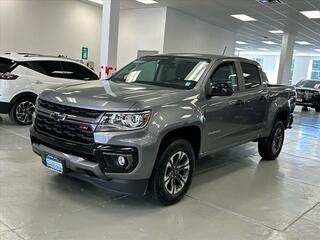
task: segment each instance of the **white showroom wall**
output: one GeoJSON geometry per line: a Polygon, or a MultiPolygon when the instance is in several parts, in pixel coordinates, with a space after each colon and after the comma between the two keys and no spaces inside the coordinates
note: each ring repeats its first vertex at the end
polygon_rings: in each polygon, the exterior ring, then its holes
{"type": "MultiPolygon", "coordinates": [[[[243,52],[245,53],[240,53],[239,56],[255,60],[258,58],[263,59],[263,63],[262,64],[263,68],[266,73],[270,83],[275,84],[277,83],[277,79],[279,66],[279,62],[280,56],[275,54],[271,55],[255,53],[255,54],[251,53],[247,53],[243,52]]],[[[313,60],[320,60],[320,56],[301,56],[296,54],[293,58],[294,58],[294,65],[292,79],[292,83],[293,85],[304,79],[310,79],[311,75],[312,64],[313,60]]]]}
{"type": "Polygon", "coordinates": [[[159,53],[163,52],[164,39],[164,35],[166,16],[166,8],[161,8],[134,9],[130,10],[121,10],[120,13],[119,29],[118,50],[118,68],[122,67],[137,58],[137,54],[138,50],[158,51],[159,53]]]}
{"type": "Polygon", "coordinates": [[[125,10],[120,11],[119,37],[118,50],[118,68],[123,66],[137,57],[137,50],[157,51],[160,53],[177,53],[181,52],[196,53],[221,54],[226,46],[227,48],[226,55],[233,55],[235,46],[235,34],[186,14],[170,8],[145,8],[147,9],[125,10]]]}
{"type": "Polygon", "coordinates": [[[25,1],[17,0],[0,0],[0,53],[7,52],[30,52],[53,55],[63,54],[71,58],[80,59],[82,47],[88,47],[89,51],[89,60],[94,61],[96,70],[99,69],[101,20],[101,14],[102,10],[100,7],[92,5],[76,0],[50,0],[46,1],[40,0],[29,0],[25,1]]]}
{"type": "Polygon", "coordinates": [[[168,53],[173,52],[203,53],[214,54],[222,54],[225,47],[227,47],[226,55],[234,55],[235,44],[236,38],[235,33],[223,29],[203,21],[199,19],[181,12],[174,9],[169,8],[167,9],[166,22],[165,36],[164,45],[164,52],[168,53]]]}
{"type": "MultiPolygon", "coordinates": [[[[92,4],[86,1],[71,0],[0,0],[0,53],[9,52],[31,52],[52,55],[62,54],[75,59],[81,59],[81,47],[89,47],[89,59],[95,62],[95,70],[99,71],[100,61],[100,51],[102,8],[98,5],[92,4]]],[[[161,7],[155,8],[120,10],[118,53],[118,69],[136,58],[138,50],[158,51],[160,53],[179,52],[221,54],[226,45],[227,49],[226,55],[233,55],[235,44],[235,34],[186,14],[170,8],[161,7]]]]}

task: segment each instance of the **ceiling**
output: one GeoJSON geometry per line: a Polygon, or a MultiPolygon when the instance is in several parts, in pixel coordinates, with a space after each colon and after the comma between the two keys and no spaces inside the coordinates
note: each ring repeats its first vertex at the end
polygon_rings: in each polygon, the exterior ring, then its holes
{"type": "Polygon", "coordinates": [[[158,4],[145,5],[132,0],[121,0],[121,8],[126,9],[152,7],[168,6],[192,15],[205,21],[237,33],[237,40],[249,43],[248,45],[237,45],[237,47],[246,49],[246,51],[256,51],[260,48],[265,48],[272,52],[280,51],[282,35],[269,33],[269,30],[283,30],[281,31],[297,34],[297,41],[307,41],[313,45],[307,46],[296,45],[295,49],[297,54],[320,54],[313,49],[320,49],[320,19],[310,20],[298,11],[320,10],[320,0],[281,0],[283,4],[262,4],[255,0],[158,0],[158,4]],[[243,22],[230,16],[233,14],[245,14],[258,20],[255,22],[243,22]],[[261,42],[266,40],[273,41],[279,45],[268,45],[261,42]]]}

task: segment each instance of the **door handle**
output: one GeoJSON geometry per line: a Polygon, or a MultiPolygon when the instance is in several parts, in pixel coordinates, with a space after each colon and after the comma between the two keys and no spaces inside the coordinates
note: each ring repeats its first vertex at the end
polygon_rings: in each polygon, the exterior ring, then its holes
{"type": "Polygon", "coordinates": [[[265,101],[266,99],[266,97],[262,96],[258,99],[261,101],[265,101]]]}
{"type": "Polygon", "coordinates": [[[237,100],[235,104],[236,105],[244,105],[246,103],[242,100],[237,100]]]}
{"type": "Polygon", "coordinates": [[[43,84],[43,82],[38,80],[34,83],[39,84],[43,84]]]}

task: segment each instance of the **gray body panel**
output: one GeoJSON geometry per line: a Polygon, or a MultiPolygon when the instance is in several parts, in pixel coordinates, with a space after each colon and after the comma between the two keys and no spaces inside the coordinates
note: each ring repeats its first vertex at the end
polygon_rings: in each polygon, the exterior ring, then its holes
{"type": "Polygon", "coordinates": [[[189,126],[195,126],[199,128],[201,133],[201,141],[199,157],[213,153],[222,149],[252,141],[260,137],[265,137],[269,135],[276,115],[279,111],[290,111],[289,96],[293,89],[286,86],[269,87],[260,66],[260,72],[263,83],[258,87],[249,91],[244,89],[244,80],[239,61],[244,61],[259,65],[255,62],[240,58],[229,58],[221,56],[203,55],[194,55],[186,54],[186,56],[210,59],[212,61],[193,90],[182,90],[143,84],[135,84],[119,83],[106,80],[56,87],[45,91],[40,95],[41,99],[64,105],[81,108],[99,110],[107,112],[118,111],[137,111],[152,110],[152,116],[147,126],[141,130],[117,132],[95,132],[96,143],[107,145],[128,146],[137,147],[139,155],[139,164],[131,173],[106,173],[107,177],[113,179],[147,179],[151,176],[161,142],[165,135],[173,130],[189,126]],[[237,65],[240,85],[240,91],[235,93],[231,96],[215,97],[208,98],[206,92],[209,77],[220,63],[233,60],[237,65]],[[236,104],[240,99],[244,104],[236,104]]]}

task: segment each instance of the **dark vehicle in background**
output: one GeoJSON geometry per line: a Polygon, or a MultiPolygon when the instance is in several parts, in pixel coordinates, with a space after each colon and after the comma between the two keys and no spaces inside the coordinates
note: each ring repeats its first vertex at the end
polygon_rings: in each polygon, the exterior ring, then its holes
{"type": "Polygon", "coordinates": [[[296,84],[296,88],[297,94],[296,104],[302,106],[306,109],[307,109],[307,107],[315,108],[316,112],[320,112],[320,81],[314,80],[303,80],[296,84]]]}

